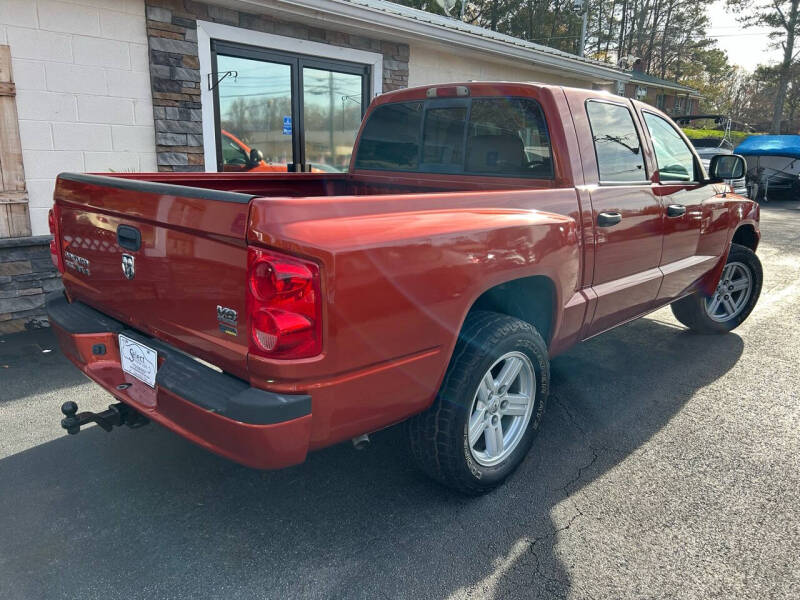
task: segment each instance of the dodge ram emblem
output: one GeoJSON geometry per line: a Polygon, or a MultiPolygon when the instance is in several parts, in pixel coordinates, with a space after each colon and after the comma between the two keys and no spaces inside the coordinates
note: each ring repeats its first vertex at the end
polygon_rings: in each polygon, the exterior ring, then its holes
{"type": "Polygon", "coordinates": [[[124,275],[128,280],[132,280],[135,275],[134,256],[129,254],[122,254],[122,270],[124,275]]]}

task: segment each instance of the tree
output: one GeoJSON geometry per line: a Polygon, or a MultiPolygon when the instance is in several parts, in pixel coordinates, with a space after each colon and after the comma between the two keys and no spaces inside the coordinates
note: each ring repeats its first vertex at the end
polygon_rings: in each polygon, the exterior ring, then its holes
{"type": "MultiPolygon", "coordinates": [[[[755,126],[766,129],[771,126],[771,122],[759,124],[758,115],[770,114],[781,82],[781,64],[771,66],[759,66],[750,78],[750,84],[751,102],[747,105],[755,126]]],[[[785,90],[783,108],[781,115],[781,132],[797,132],[800,127],[800,65],[796,61],[791,67],[785,90]]]]}
{"type": "MultiPolygon", "coordinates": [[[[640,57],[647,74],[691,85],[696,82],[709,91],[723,96],[724,91],[714,87],[712,79],[719,78],[730,70],[724,53],[714,48],[715,42],[705,35],[708,24],[707,9],[714,0],[585,0],[588,17],[587,39],[584,47],[586,57],[617,65],[627,56],[640,57]]],[[[578,54],[582,16],[572,9],[572,0],[469,0],[465,6],[465,22],[568,52],[578,54]]],[[[396,0],[409,6],[441,14],[441,9],[434,0],[396,0]]],[[[732,2],[766,2],[770,0],[728,0],[732,2]]],[[[454,14],[461,9],[457,3],[454,14]]]]}
{"type": "Polygon", "coordinates": [[[728,6],[741,15],[740,20],[746,27],[757,26],[766,26],[773,30],[770,36],[777,44],[783,48],[783,59],[779,68],[779,76],[773,104],[771,130],[775,134],[781,133],[781,128],[787,91],[792,74],[793,65],[796,58],[794,50],[796,36],[800,33],[800,0],[727,0],[728,6]]]}

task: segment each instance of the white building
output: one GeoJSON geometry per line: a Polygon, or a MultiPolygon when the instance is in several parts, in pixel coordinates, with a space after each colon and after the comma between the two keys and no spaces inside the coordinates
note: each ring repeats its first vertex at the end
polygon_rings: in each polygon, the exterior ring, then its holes
{"type": "Polygon", "coordinates": [[[0,0],[0,45],[11,58],[11,75],[4,71],[0,53],[0,85],[17,93],[0,96],[0,122],[4,123],[0,154],[0,240],[0,332],[18,330],[41,312],[44,291],[58,284],[46,262],[47,220],[56,174],[65,171],[242,170],[249,168],[247,152],[251,147],[264,153],[262,168],[291,170],[340,168],[345,164],[362,112],[373,95],[400,87],[464,80],[532,80],[576,86],[617,88],[632,76],[608,65],[381,0],[76,0],[0,0]],[[20,278],[31,283],[19,296],[20,278]]]}

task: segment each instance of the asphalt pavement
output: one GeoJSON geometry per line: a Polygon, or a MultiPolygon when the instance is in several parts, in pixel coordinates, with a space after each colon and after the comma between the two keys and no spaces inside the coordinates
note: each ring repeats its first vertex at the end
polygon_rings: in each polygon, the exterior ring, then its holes
{"type": "Polygon", "coordinates": [[[311,455],[305,464],[275,473],[250,470],[210,454],[158,426],[106,433],[95,426],[69,438],[59,427],[61,402],[75,399],[82,409],[100,410],[113,400],[70,365],[47,330],[0,338],[0,597],[4,599],[303,598],[405,598],[424,599],[499,598],[800,598],[800,203],[769,203],[762,211],[764,285],[760,301],[748,322],[724,337],[693,335],[677,324],[668,308],[578,346],[553,361],[552,395],[543,426],[527,460],[505,486],[477,500],[460,497],[422,477],[412,466],[396,427],[375,435],[371,447],[359,452],[346,443],[311,455]]]}

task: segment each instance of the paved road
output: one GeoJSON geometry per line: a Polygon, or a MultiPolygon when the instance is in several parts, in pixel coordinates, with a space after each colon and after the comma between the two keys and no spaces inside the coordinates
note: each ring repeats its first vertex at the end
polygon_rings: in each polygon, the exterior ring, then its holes
{"type": "Polygon", "coordinates": [[[209,454],[156,426],[107,434],[95,427],[69,439],[58,429],[58,405],[70,398],[84,407],[102,408],[110,399],[76,372],[58,352],[48,331],[7,338],[0,343],[0,598],[121,598],[437,598],[800,598],[800,379],[800,203],[767,206],[763,213],[765,283],[760,303],[746,324],[731,335],[707,337],[688,334],[665,309],[576,348],[553,362],[553,397],[540,435],[517,475],[498,491],[478,499],[462,499],[425,480],[411,467],[396,429],[377,434],[370,449],[359,453],[346,444],[312,455],[305,465],[279,472],[254,472],[209,454]]]}

